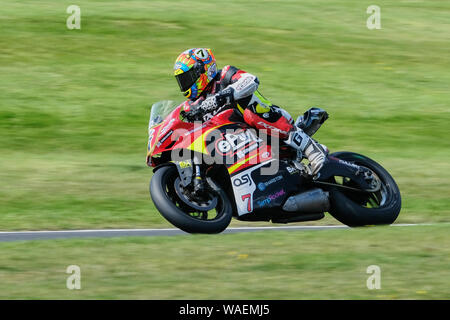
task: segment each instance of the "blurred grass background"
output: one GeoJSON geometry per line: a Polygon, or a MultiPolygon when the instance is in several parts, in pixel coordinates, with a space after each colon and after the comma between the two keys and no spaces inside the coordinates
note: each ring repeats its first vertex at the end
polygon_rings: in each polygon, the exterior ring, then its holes
{"type": "MultiPolygon", "coordinates": [[[[448,298],[448,231],[450,184],[449,147],[450,93],[450,3],[438,0],[416,1],[351,1],[347,0],[263,1],[66,1],[0,1],[0,230],[46,229],[171,227],[154,208],[147,191],[151,171],[145,164],[149,106],[162,99],[183,100],[171,71],[177,54],[188,48],[203,46],[213,48],[220,67],[231,64],[258,75],[264,95],[296,116],[312,106],[321,106],[329,112],[330,118],[315,136],[333,151],[348,150],[362,153],[378,161],[392,173],[402,192],[404,206],[397,222],[432,222],[440,225],[402,228],[384,227],[313,232],[279,232],[202,236],[43,241],[0,243],[0,299],[57,299],[443,299],[448,298]],[[82,291],[66,290],[66,267],[73,264],[80,265],[82,274],[82,291]],[[371,264],[380,265],[382,273],[382,290],[368,290],[366,268],[371,264]],[[81,7],[81,30],[68,30],[66,8],[73,3],[81,7]],[[373,3],[381,7],[381,30],[368,30],[366,8],[373,3]]],[[[339,223],[329,217],[317,223],[339,223]]]]}
{"type": "MultiPolygon", "coordinates": [[[[271,101],[289,110],[294,117],[312,106],[321,106],[329,112],[330,118],[317,134],[317,139],[332,151],[347,150],[363,153],[379,162],[389,170],[398,183],[403,197],[403,209],[397,222],[449,222],[450,168],[449,162],[450,80],[450,3],[443,1],[376,1],[381,8],[381,30],[368,30],[366,9],[373,1],[328,1],[320,0],[296,1],[141,1],[0,1],[0,230],[45,229],[164,227],[170,226],[156,211],[148,195],[148,183],[152,171],[145,164],[149,108],[152,103],[164,99],[183,100],[171,71],[177,54],[188,48],[203,46],[213,48],[220,67],[231,64],[257,75],[261,82],[260,89],[271,101]],[[81,30],[68,30],[66,9],[71,3],[81,6],[81,30]]],[[[318,223],[338,223],[330,217],[318,223]]]]}

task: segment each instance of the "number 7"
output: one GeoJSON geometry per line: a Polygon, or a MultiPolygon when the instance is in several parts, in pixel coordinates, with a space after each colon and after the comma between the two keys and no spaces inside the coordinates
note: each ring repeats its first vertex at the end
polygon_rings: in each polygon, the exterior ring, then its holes
{"type": "Polygon", "coordinates": [[[252,211],[252,206],[251,195],[250,193],[245,195],[244,194],[241,198],[243,202],[244,201],[245,203],[245,199],[248,199],[247,206],[247,211],[250,212],[252,211]]]}

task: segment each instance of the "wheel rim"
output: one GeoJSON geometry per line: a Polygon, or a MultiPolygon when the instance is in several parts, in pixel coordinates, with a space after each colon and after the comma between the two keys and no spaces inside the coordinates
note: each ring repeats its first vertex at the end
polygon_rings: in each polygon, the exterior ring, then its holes
{"type": "Polygon", "coordinates": [[[175,206],[188,216],[193,219],[207,222],[208,221],[215,221],[221,218],[225,213],[225,207],[223,204],[224,199],[220,196],[220,192],[210,190],[203,192],[204,202],[200,199],[193,201],[193,199],[186,196],[190,189],[185,188],[181,185],[181,181],[175,171],[169,175],[164,184],[163,189],[167,196],[175,206]]]}
{"type": "Polygon", "coordinates": [[[218,202],[218,196],[210,192],[202,192],[200,197],[195,197],[191,191],[187,188],[182,185],[180,177],[177,177],[174,183],[175,192],[180,200],[184,202],[187,206],[191,207],[201,212],[206,212],[216,207],[218,202]]]}
{"type": "MultiPolygon", "coordinates": [[[[365,208],[374,209],[381,208],[389,204],[391,198],[391,194],[390,190],[387,185],[386,181],[380,178],[380,176],[374,168],[366,163],[362,163],[354,160],[354,159],[349,160],[343,159],[344,160],[362,167],[369,169],[377,180],[380,182],[380,186],[379,190],[375,192],[365,193],[358,193],[346,191],[341,191],[345,196],[354,202],[365,208]]],[[[333,177],[334,182],[348,187],[359,187],[351,179],[344,177],[333,177]]]]}

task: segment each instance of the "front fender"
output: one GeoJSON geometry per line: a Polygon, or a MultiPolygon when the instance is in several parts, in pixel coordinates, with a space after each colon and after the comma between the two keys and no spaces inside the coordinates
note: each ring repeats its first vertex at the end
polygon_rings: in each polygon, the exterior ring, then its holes
{"type": "Polygon", "coordinates": [[[176,166],[179,175],[181,180],[182,185],[185,187],[191,183],[193,174],[193,169],[192,160],[186,160],[182,161],[174,161],[166,162],[157,166],[153,169],[153,172],[155,172],[161,168],[167,166],[176,166]]]}

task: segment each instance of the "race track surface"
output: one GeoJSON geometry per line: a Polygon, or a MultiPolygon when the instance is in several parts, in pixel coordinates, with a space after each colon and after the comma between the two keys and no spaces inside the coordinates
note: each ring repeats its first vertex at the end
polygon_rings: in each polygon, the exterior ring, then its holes
{"type": "MultiPolygon", "coordinates": [[[[0,242],[14,241],[33,240],[58,239],[77,238],[108,237],[144,236],[164,236],[187,235],[189,234],[177,229],[106,229],[102,230],[71,230],[49,231],[14,231],[0,232],[0,242]]],[[[242,233],[265,231],[309,231],[316,230],[339,229],[349,229],[349,227],[342,225],[335,226],[293,226],[271,227],[246,227],[228,228],[221,234],[242,233]]],[[[418,224],[395,224],[394,226],[413,226],[418,224]]]]}

